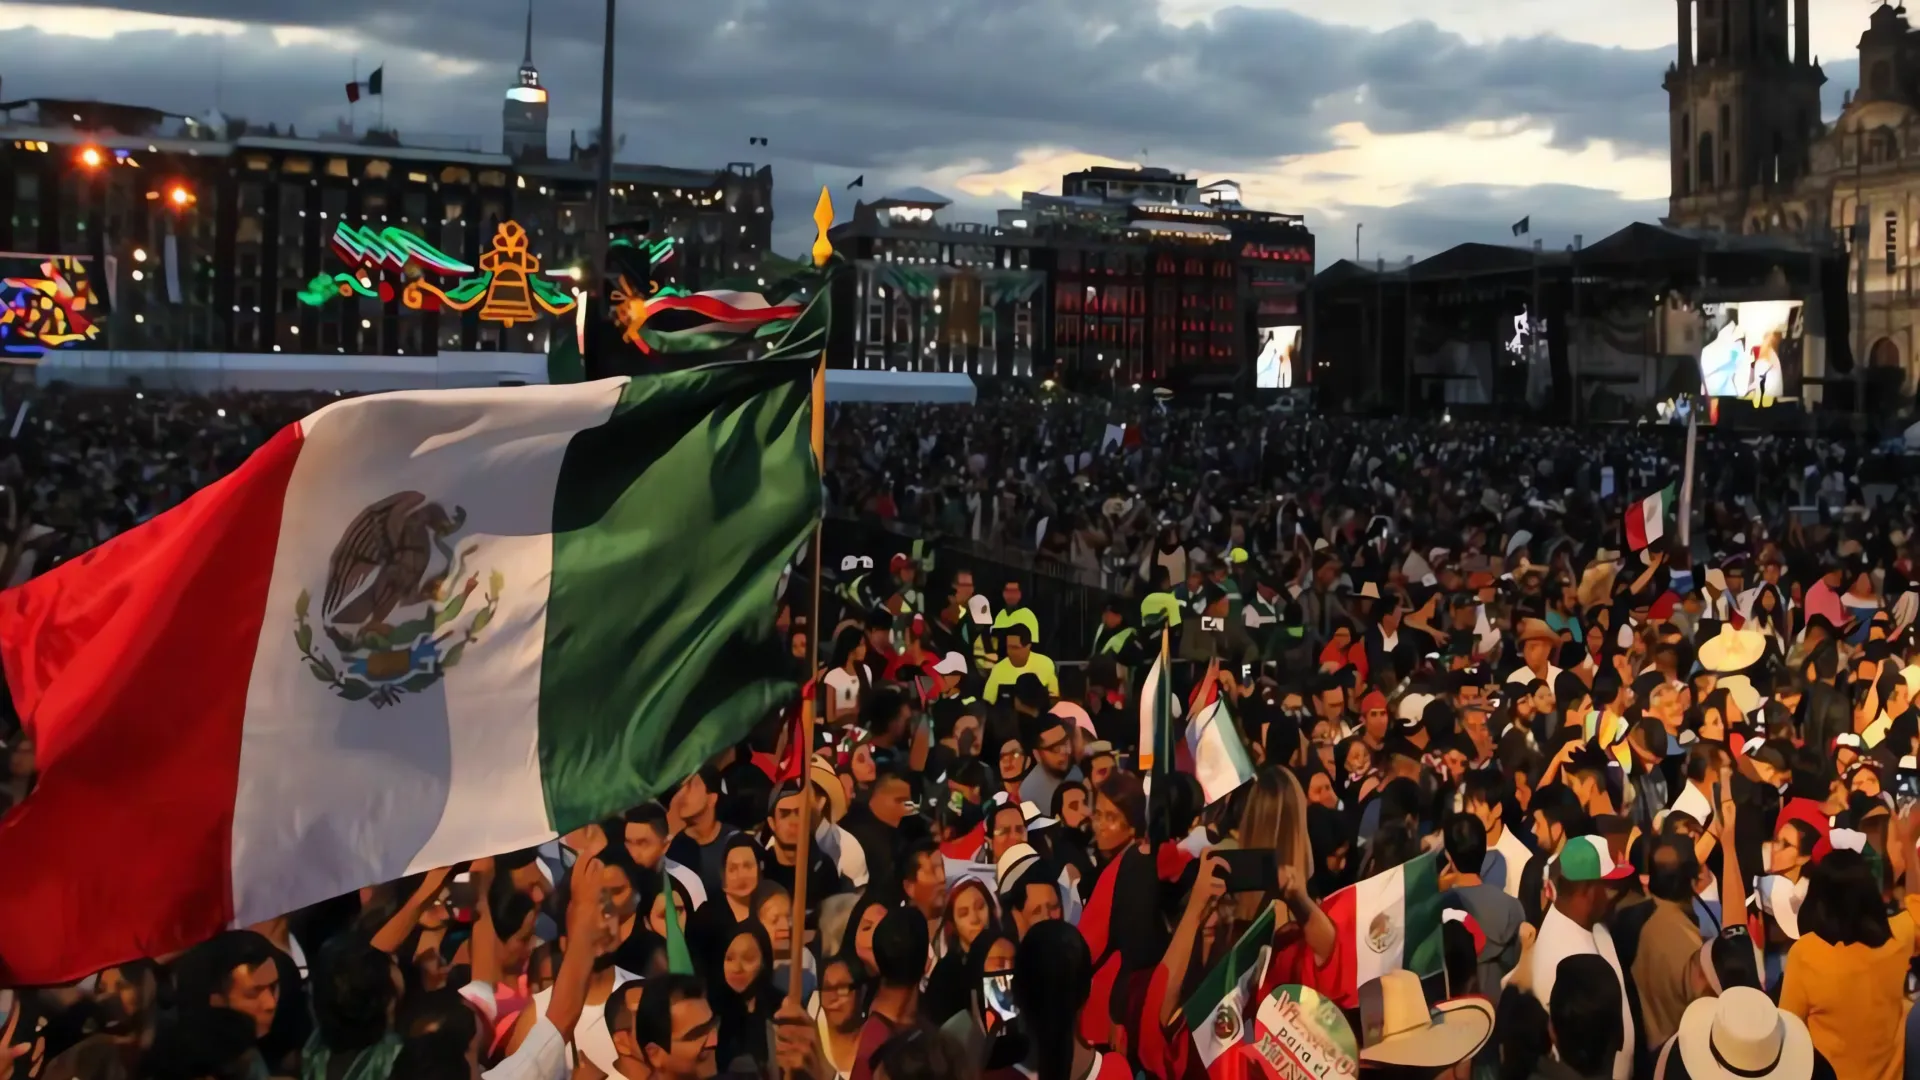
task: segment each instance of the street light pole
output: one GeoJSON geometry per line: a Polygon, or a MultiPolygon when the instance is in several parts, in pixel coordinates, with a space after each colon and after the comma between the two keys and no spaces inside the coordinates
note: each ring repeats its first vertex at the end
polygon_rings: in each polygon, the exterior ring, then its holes
{"type": "Polygon", "coordinates": [[[598,170],[598,182],[595,197],[595,231],[593,239],[593,263],[604,296],[604,280],[608,272],[608,253],[610,238],[614,143],[613,126],[615,36],[616,32],[616,0],[605,0],[605,27],[604,32],[598,170]]]}

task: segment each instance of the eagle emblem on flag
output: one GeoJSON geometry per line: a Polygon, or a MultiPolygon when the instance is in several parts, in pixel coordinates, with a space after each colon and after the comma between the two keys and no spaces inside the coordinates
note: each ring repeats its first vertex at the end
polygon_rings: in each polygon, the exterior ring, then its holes
{"type": "Polygon", "coordinates": [[[377,709],[396,704],[404,695],[426,691],[457,665],[496,615],[505,577],[496,570],[487,572],[485,592],[481,592],[481,574],[469,565],[479,546],[470,543],[456,548],[454,539],[467,522],[464,507],[446,508],[418,491],[401,491],[364,508],[349,525],[332,551],[318,615],[322,640],[315,638],[311,594],[302,589],[295,602],[295,643],[310,673],[346,701],[370,701],[377,709]]]}
{"type": "Polygon", "coordinates": [[[1384,954],[1399,944],[1400,928],[1384,911],[1375,916],[1369,925],[1366,942],[1369,948],[1375,953],[1384,954]]]}
{"type": "Polygon", "coordinates": [[[1243,1029],[1243,1022],[1240,1015],[1237,1001],[1229,1000],[1221,1003],[1213,1018],[1213,1033],[1216,1040],[1222,1044],[1240,1041],[1243,1029]]]}

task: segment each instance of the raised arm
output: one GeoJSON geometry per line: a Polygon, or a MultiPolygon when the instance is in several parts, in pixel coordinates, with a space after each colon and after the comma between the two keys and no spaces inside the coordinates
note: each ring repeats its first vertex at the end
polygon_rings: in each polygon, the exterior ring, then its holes
{"type": "Polygon", "coordinates": [[[1180,921],[1174,932],[1171,944],[1162,961],[1168,972],[1158,1012],[1158,1022],[1163,1028],[1170,1022],[1181,1003],[1178,998],[1180,987],[1184,984],[1194,948],[1198,941],[1208,913],[1225,891],[1225,861],[1210,852],[1203,857],[1180,921]]]}
{"type": "Polygon", "coordinates": [[[428,872],[412,895],[372,938],[371,943],[374,948],[390,954],[400,947],[418,924],[423,911],[441,891],[450,872],[451,867],[443,867],[428,872]]]}

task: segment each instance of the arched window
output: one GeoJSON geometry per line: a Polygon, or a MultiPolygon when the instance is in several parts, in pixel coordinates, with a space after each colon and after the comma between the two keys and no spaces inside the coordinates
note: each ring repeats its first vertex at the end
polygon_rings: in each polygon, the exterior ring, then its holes
{"type": "Polygon", "coordinates": [[[1875,367],[1890,367],[1897,368],[1902,364],[1899,347],[1889,338],[1882,337],[1873,344],[1869,356],[1869,365],[1875,367]]]}
{"type": "Polygon", "coordinates": [[[1697,156],[1699,187],[1704,190],[1714,187],[1714,142],[1712,132],[1707,132],[1699,137],[1697,156]]]}
{"type": "Polygon", "coordinates": [[[1870,69],[1869,86],[1874,97],[1881,98],[1890,96],[1892,92],[1892,75],[1890,63],[1883,59],[1875,61],[1870,69]]]}

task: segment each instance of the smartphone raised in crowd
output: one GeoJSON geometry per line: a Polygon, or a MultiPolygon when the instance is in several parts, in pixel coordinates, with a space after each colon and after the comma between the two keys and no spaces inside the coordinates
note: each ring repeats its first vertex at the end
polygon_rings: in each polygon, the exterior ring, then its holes
{"type": "Polygon", "coordinates": [[[984,1026],[989,1035],[1018,1016],[1018,1009],[1012,993],[1014,975],[1009,972],[984,975],[981,984],[984,1026]]]}
{"type": "Polygon", "coordinates": [[[1277,865],[1273,850],[1228,850],[1212,853],[1226,863],[1225,878],[1226,890],[1231,893],[1266,892],[1276,887],[1277,865]]]}

